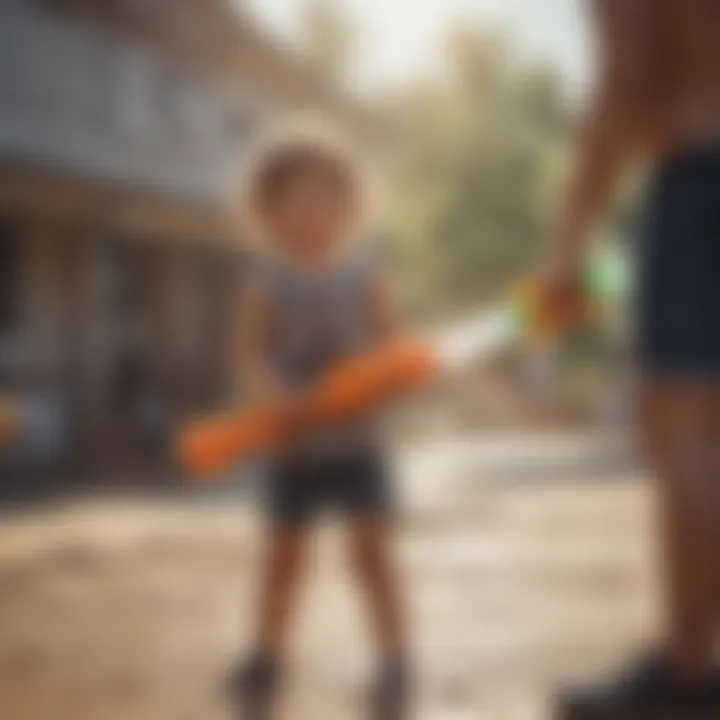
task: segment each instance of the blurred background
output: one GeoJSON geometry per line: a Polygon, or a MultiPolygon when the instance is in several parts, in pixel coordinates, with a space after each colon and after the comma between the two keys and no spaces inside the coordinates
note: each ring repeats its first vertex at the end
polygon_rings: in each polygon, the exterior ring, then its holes
{"type": "MultiPolygon", "coordinates": [[[[361,0],[0,0],[0,715],[9,719],[222,718],[215,691],[224,670],[242,647],[261,537],[245,472],[220,488],[198,489],[176,468],[172,452],[173,431],[181,420],[228,405],[234,388],[238,298],[248,260],[234,202],[248,149],[257,131],[288,113],[312,109],[340,120],[362,144],[380,180],[383,213],[379,225],[393,282],[409,324],[438,339],[513,308],[513,284],[540,263],[569,164],[575,118],[591,83],[594,54],[581,0],[449,0],[443,3],[361,0]]],[[[398,412],[391,427],[404,505],[399,548],[415,622],[420,680],[416,718],[546,718],[548,697],[559,680],[610,662],[653,626],[647,490],[627,434],[629,384],[627,282],[635,203],[631,187],[605,219],[593,262],[603,285],[601,323],[539,348],[517,318],[514,335],[398,412]]],[[[332,543],[326,543],[298,630],[296,679],[288,691],[286,718],[357,717],[367,655],[361,616],[332,543]]]]}

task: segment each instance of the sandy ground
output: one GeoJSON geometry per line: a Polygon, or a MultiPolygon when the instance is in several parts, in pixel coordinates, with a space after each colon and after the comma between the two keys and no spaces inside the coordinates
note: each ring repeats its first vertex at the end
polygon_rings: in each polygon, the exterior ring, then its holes
{"type": "MultiPolygon", "coordinates": [[[[550,717],[550,701],[559,681],[606,669],[651,633],[656,626],[649,491],[630,464],[617,460],[617,450],[576,439],[506,437],[439,442],[401,452],[398,473],[405,504],[397,546],[412,614],[419,684],[412,718],[435,720],[533,720],[550,717]]],[[[7,720],[210,720],[229,717],[217,694],[222,676],[247,642],[261,532],[252,504],[237,494],[210,494],[170,500],[104,499],[5,516],[0,524],[0,718],[7,720]]],[[[312,575],[298,612],[282,716],[284,720],[360,719],[373,656],[360,602],[343,562],[341,528],[331,523],[320,529],[312,575]]]]}

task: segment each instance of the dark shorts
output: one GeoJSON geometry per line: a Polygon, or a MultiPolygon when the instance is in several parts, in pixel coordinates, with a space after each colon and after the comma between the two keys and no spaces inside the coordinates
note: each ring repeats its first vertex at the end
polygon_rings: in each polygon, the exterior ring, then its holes
{"type": "Polygon", "coordinates": [[[647,223],[641,251],[638,324],[640,361],[643,371],[653,374],[709,379],[720,378],[720,149],[687,152],[666,159],[657,172],[648,204],[647,223]]]}
{"type": "Polygon", "coordinates": [[[382,453],[374,449],[360,451],[332,458],[277,460],[270,463],[267,476],[267,500],[271,519],[277,524],[305,524],[314,520],[322,513],[329,510],[336,511],[351,519],[370,520],[383,520],[388,518],[393,508],[390,480],[386,461],[382,453]]]}

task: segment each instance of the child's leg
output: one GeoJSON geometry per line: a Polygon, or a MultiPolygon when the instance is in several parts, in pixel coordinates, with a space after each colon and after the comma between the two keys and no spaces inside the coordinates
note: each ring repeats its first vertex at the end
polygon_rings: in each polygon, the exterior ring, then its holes
{"type": "Polygon", "coordinates": [[[366,599],[374,632],[379,646],[386,658],[403,658],[406,649],[405,620],[400,600],[399,580],[393,561],[389,526],[386,522],[376,521],[357,521],[350,524],[348,541],[351,563],[366,599]]]}
{"type": "Polygon", "coordinates": [[[352,565],[365,596],[377,642],[382,654],[382,661],[372,696],[371,717],[377,720],[400,720],[407,717],[409,694],[405,617],[400,599],[399,580],[392,558],[390,531],[387,522],[353,522],[349,529],[349,547],[352,565]]]}
{"type": "Polygon", "coordinates": [[[278,526],[271,531],[260,589],[255,644],[252,652],[245,662],[234,670],[230,678],[228,690],[234,701],[239,703],[244,717],[248,720],[266,720],[271,716],[279,675],[279,660],[284,649],[288,623],[291,615],[307,550],[307,533],[302,526],[278,526]]]}
{"type": "Polygon", "coordinates": [[[271,529],[259,597],[257,642],[256,647],[258,652],[271,657],[280,657],[284,648],[288,625],[292,614],[308,551],[308,530],[303,526],[288,525],[271,529]]]}

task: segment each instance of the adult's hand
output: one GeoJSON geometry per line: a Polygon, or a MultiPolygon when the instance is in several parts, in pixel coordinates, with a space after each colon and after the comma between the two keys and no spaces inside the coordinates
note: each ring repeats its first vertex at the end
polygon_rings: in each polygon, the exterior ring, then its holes
{"type": "Polygon", "coordinates": [[[582,314],[586,303],[586,299],[583,284],[583,260],[581,254],[573,250],[559,249],[552,255],[544,271],[542,281],[542,315],[553,319],[553,324],[563,325],[567,323],[571,323],[582,314]]]}

